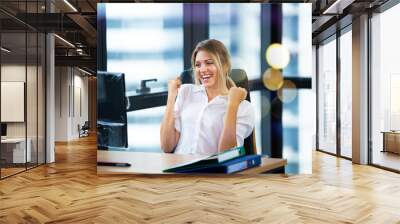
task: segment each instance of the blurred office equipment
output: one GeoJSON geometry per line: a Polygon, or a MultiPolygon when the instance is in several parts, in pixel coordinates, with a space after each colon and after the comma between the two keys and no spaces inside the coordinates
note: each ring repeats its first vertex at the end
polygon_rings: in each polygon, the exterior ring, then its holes
{"type": "Polygon", "coordinates": [[[126,111],[127,107],[125,93],[125,79],[123,73],[100,72],[100,70],[97,74],[97,100],[98,110],[97,112],[98,148],[107,150],[110,147],[128,147],[127,132],[127,120],[126,111]]]}
{"type": "Polygon", "coordinates": [[[89,126],[89,121],[85,121],[85,122],[82,126],[78,125],[79,138],[83,137],[87,137],[89,134],[90,124],[89,126]]]}
{"type": "Polygon", "coordinates": [[[150,92],[151,89],[145,84],[148,82],[155,82],[158,80],[155,78],[153,79],[151,79],[141,80],[140,84],[140,88],[135,90],[137,91],[135,92],[139,93],[143,93],[142,94],[150,92]]]}
{"type": "Polygon", "coordinates": [[[384,134],[383,135],[383,148],[382,152],[390,152],[400,154],[400,131],[385,131],[380,133],[384,134]]]}

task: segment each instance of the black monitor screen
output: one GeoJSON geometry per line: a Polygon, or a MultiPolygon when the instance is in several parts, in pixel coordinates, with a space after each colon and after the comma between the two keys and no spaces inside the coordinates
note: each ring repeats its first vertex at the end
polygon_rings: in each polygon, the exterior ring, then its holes
{"type": "Polygon", "coordinates": [[[97,117],[98,139],[98,143],[99,149],[108,149],[108,147],[128,147],[127,134],[127,121],[126,108],[125,85],[124,73],[98,72],[97,75],[97,117]]]}

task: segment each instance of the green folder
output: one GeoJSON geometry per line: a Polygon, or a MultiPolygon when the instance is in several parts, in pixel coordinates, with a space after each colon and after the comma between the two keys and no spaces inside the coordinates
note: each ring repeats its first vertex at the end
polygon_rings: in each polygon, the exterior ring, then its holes
{"type": "Polygon", "coordinates": [[[184,170],[211,166],[217,164],[228,161],[229,160],[237,158],[245,155],[245,150],[243,146],[239,146],[241,147],[236,147],[225,151],[221,153],[217,154],[210,155],[203,158],[196,159],[188,162],[171,167],[167,169],[163,170],[163,172],[176,172],[184,170]]]}

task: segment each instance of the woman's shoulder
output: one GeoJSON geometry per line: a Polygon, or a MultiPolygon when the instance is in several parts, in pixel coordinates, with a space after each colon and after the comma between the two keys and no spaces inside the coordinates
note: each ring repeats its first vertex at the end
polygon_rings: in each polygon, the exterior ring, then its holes
{"type": "Polygon", "coordinates": [[[240,103],[239,107],[247,108],[252,107],[252,105],[248,100],[244,100],[240,103]]]}
{"type": "Polygon", "coordinates": [[[254,111],[254,110],[251,103],[249,101],[245,100],[243,100],[240,104],[238,109],[238,113],[242,115],[244,114],[253,113],[254,111]]]}

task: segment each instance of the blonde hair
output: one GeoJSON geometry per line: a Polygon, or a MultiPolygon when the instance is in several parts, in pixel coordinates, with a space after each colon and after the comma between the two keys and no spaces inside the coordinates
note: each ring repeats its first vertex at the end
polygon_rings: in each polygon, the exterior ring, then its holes
{"type": "MultiPolygon", "coordinates": [[[[231,67],[230,56],[226,48],[223,43],[217,40],[214,39],[204,40],[198,43],[192,54],[191,61],[195,77],[195,83],[199,85],[200,84],[199,75],[195,68],[195,62],[198,51],[205,51],[209,53],[217,69],[217,83],[218,87],[222,92],[226,88],[229,90],[232,87],[236,87],[235,83],[232,80],[229,75],[231,71],[231,67]]],[[[223,92],[223,93],[227,94],[227,92],[223,92]]]]}

